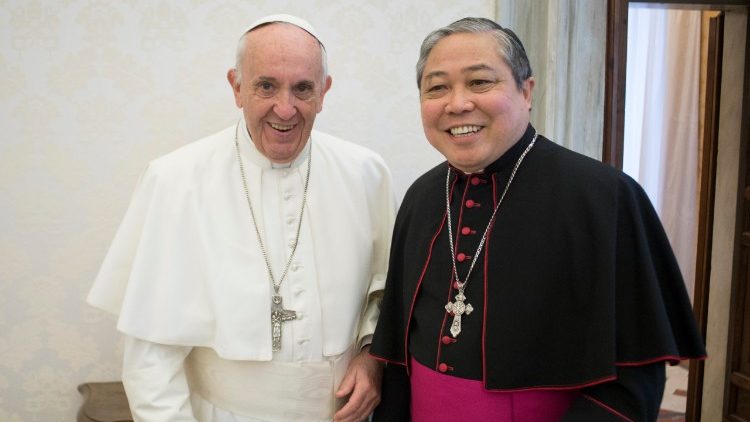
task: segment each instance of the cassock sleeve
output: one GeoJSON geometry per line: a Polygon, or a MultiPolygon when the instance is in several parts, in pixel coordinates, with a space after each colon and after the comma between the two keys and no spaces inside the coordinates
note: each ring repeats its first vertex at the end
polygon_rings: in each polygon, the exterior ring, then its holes
{"type": "Polygon", "coordinates": [[[369,204],[374,219],[373,246],[373,253],[371,259],[371,276],[366,305],[360,319],[357,343],[360,349],[366,345],[371,344],[380,312],[388,266],[389,253],[391,244],[391,237],[398,205],[392,187],[391,175],[386,166],[382,164],[379,177],[380,182],[377,189],[377,193],[374,197],[374,201],[369,204]]]}
{"type": "Polygon", "coordinates": [[[665,383],[665,369],[663,361],[641,366],[624,366],[618,367],[616,380],[583,389],[562,420],[564,422],[591,422],[652,421],[657,420],[665,383]]]}
{"type": "Polygon", "coordinates": [[[154,343],[138,339],[130,336],[126,336],[124,353],[122,378],[134,421],[153,421],[196,422],[190,402],[190,395],[183,363],[192,348],[184,346],[173,346],[154,343]]]}
{"type": "Polygon", "coordinates": [[[397,364],[388,363],[384,370],[381,392],[381,401],[373,413],[372,422],[406,422],[410,420],[410,384],[408,375],[405,366],[397,364]]]}

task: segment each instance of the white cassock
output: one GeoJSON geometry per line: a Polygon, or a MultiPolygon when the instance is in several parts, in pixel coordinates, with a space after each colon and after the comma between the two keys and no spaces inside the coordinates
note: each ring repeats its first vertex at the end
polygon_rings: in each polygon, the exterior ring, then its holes
{"type": "Polygon", "coordinates": [[[118,315],[118,329],[127,335],[123,379],[135,420],[160,421],[229,421],[328,420],[339,404],[332,398],[351,358],[374,331],[386,272],[390,238],[396,207],[389,171],[380,157],[366,149],[314,130],[303,152],[288,166],[275,166],[255,149],[242,121],[239,125],[239,143],[251,200],[275,278],[279,279],[292,249],[301,206],[308,160],[312,159],[308,194],[297,250],[280,289],[284,307],[298,312],[295,320],[282,323],[282,348],[272,353],[270,320],[272,287],[244,193],[234,141],[235,126],[181,148],[149,163],[87,299],[92,305],[118,315]]]}

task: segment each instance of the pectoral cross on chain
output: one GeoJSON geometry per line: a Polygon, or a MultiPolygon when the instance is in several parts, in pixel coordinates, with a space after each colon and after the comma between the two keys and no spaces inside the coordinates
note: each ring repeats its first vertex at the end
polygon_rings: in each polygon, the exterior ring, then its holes
{"type": "Polygon", "coordinates": [[[466,299],[462,291],[459,291],[456,296],[454,302],[448,302],[445,306],[446,311],[451,312],[454,316],[451,326],[450,331],[454,338],[458,336],[461,331],[461,320],[463,314],[469,315],[473,310],[472,304],[464,303],[466,299]]]}
{"type": "Polygon", "coordinates": [[[273,295],[272,298],[271,321],[272,325],[272,351],[280,351],[281,349],[282,322],[290,321],[296,319],[296,311],[283,309],[282,302],[282,297],[279,295],[273,295]]]}

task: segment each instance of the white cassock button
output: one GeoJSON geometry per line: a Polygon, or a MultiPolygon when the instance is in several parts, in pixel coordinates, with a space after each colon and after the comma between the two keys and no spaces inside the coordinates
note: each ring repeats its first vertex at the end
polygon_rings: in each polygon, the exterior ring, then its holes
{"type": "Polygon", "coordinates": [[[298,345],[303,345],[309,341],[306,339],[301,339],[297,341],[298,345]]]}
{"type": "Polygon", "coordinates": [[[288,191],[283,194],[283,198],[284,200],[288,200],[292,198],[293,196],[294,195],[290,192],[288,191]]]}
{"type": "Polygon", "coordinates": [[[288,216],[286,220],[287,224],[291,225],[295,222],[296,218],[293,216],[288,216]]]}
{"type": "Polygon", "coordinates": [[[292,248],[295,246],[295,239],[289,239],[288,244],[289,247],[292,248]]]}
{"type": "Polygon", "coordinates": [[[293,263],[291,269],[295,272],[299,271],[302,267],[302,266],[297,263],[293,263]]]}
{"type": "Polygon", "coordinates": [[[305,289],[299,286],[296,286],[293,290],[294,295],[298,296],[303,293],[304,293],[305,289]]]}

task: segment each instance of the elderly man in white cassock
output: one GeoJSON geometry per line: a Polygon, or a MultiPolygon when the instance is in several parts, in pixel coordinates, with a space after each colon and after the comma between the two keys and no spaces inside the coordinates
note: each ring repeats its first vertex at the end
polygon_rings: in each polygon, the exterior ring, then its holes
{"type": "Polygon", "coordinates": [[[389,171],[380,157],[361,147],[312,129],[330,85],[324,46],[308,22],[290,15],[274,15],[255,22],[239,40],[236,68],[228,70],[228,79],[243,117],[236,125],[152,161],[143,175],[87,300],[90,304],[119,315],[117,327],[126,337],[122,378],[134,418],[141,421],[358,421],[367,417],[379,400],[382,368],[367,352],[379,311],[395,207],[389,171]]]}

